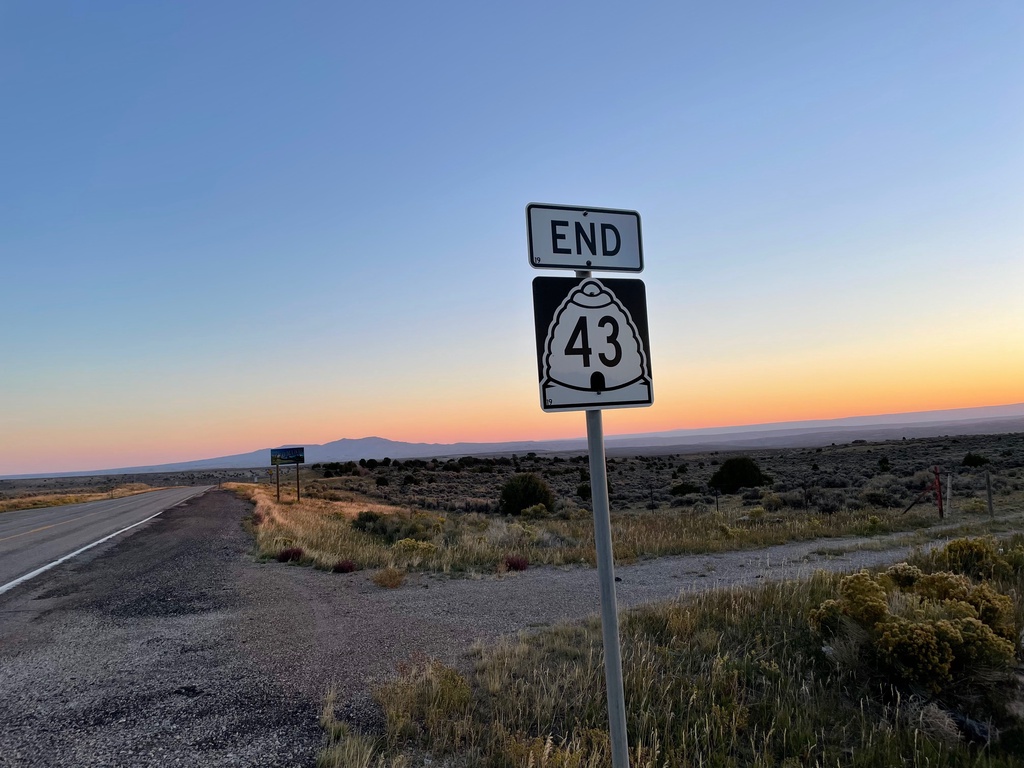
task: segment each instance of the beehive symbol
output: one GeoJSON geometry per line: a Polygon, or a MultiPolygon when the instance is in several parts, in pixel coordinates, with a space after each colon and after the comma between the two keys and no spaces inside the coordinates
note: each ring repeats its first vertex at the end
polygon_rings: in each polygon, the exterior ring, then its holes
{"type": "Polygon", "coordinates": [[[630,403],[649,403],[651,399],[651,383],[649,365],[639,333],[627,309],[608,288],[596,279],[587,279],[572,290],[555,312],[547,333],[541,389],[545,407],[591,406],[598,408],[630,403]]]}

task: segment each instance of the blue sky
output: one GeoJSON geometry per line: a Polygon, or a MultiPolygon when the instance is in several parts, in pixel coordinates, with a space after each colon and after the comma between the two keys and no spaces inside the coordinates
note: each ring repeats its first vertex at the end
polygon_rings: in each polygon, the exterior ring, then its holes
{"type": "Polygon", "coordinates": [[[1024,402],[1024,257],[1024,7],[1012,2],[766,3],[219,3],[11,2],[0,5],[0,262],[3,266],[0,354],[0,474],[190,459],[275,445],[378,434],[412,440],[541,438],[582,434],[581,414],[542,415],[538,405],[524,208],[529,201],[636,209],[643,218],[656,405],[607,415],[610,433],[1024,402]]]}

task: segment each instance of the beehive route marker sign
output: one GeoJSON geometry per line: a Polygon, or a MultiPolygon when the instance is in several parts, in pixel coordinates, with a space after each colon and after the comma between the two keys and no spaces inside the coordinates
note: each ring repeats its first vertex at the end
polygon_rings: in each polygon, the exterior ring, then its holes
{"type": "Polygon", "coordinates": [[[533,285],[541,402],[544,411],[582,410],[648,406],[654,403],[644,284],[638,280],[599,280],[595,278],[567,278],[537,277],[533,285]]]}

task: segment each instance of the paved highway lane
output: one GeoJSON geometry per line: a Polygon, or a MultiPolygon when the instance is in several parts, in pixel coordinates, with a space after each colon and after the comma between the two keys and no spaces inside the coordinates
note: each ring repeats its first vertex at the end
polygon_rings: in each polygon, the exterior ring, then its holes
{"type": "Polygon", "coordinates": [[[0,514],[0,593],[7,591],[43,569],[105,540],[143,522],[184,501],[207,491],[211,486],[168,489],[115,499],[41,509],[25,510],[0,514]]]}

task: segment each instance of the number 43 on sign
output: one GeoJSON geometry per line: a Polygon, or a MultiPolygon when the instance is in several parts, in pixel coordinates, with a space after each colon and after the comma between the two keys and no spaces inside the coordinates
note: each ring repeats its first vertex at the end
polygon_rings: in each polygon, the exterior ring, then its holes
{"type": "Polygon", "coordinates": [[[538,277],[533,280],[534,303],[541,404],[544,411],[584,410],[647,406],[654,402],[644,284],[641,280],[581,278],[538,277]]]}

